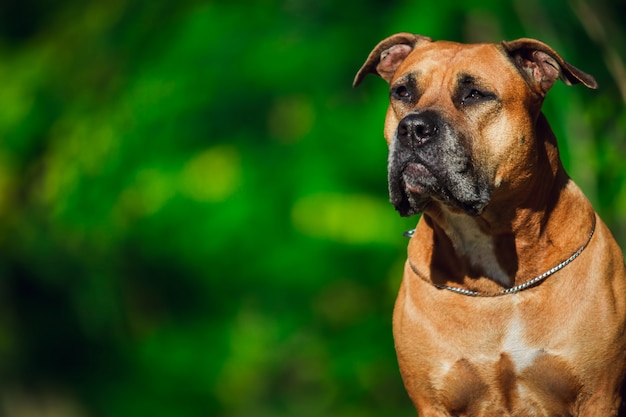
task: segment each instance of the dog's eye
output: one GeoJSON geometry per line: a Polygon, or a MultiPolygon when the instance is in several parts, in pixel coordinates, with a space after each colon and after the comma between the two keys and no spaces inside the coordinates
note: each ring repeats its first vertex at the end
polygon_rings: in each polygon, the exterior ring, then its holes
{"type": "Polygon", "coordinates": [[[461,101],[461,105],[470,105],[476,103],[481,102],[485,100],[495,98],[491,93],[484,92],[477,89],[471,89],[465,96],[461,101]]]}
{"type": "Polygon", "coordinates": [[[479,91],[475,89],[474,89],[470,91],[470,92],[465,98],[465,100],[479,100],[484,97],[485,97],[485,95],[479,91]]]}
{"type": "Polygon", "coordinates": [[[392,95],[396,98],[401,99],[407,99],[411,97],[411,95],[407,87],[405,86],[398,86],[392,91],[392,95]]]}

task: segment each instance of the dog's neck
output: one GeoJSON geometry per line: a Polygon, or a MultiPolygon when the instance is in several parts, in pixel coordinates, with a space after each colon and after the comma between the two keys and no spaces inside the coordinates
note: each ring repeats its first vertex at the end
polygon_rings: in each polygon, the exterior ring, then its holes
{"type": "Polygon", "coordinates": [[[476,275],[480,274],[485,276],[507,288],[513,286],[515,281],[513,271],[504,269],[498,258],[497,241],[493,236],[483,231],[476,219],[465,214],[458,214],[443,209],[442,213],[445,220],[446,228],[442,229],[445,235],[449,240],[454,251],[460,259],[464,259],[467,263],[466,267],[469,271],[469,275],[476,275]]]}
{"type": "Polygon", "coordinates": [[[582,193],[571,180],[561,192],[563,200],[544,216],[522,208],[508,231],[494,221],[492,228],[484,216],[474,217],[442,209],[437,217],[425,214],[419,223],[414,237],[409,245],[409,257],[413,262],[416,253],[420,265],[429,265],[430,269],[427,274],[432,282],[439,285],[453,284],[458,287],[480,292],[492,293],[521,284],[555,267],[584,245],[592,227],[594,212],[589,203],[578,205],[575,211],[564,209],[572,206],[571,200],[583,198],[582,193]],[[429,240],[432,250],[429,254],[422,248],[429,240]],[[422,247],[414,250],[413,245],[422,247]]]}
{"type": "MultiPolygon", "coordinates": [[[[538,144],[541,148],[536,159],[542,168],[534,167],[534,175],[528,178],[526,187],[511,189],[495,190],[493,199],[480,216],[473,217],[454,209],[435,204],[425,213],[416,230],[417,239],[413,239],[409,248],[409,256],[424,256],[425,250],[411,250],[411,245],[425,245],[424,238],[432,241],[432,252],[429,260],[421,259],[421,263],[431,265],[429,277],[434,283],[443,285],[454,283],[463,288],[489,292],[518,285],[552,268],[576,251],[588,236],[594,214],[592,207],[579,189],[569,178],[561,165],[554,137],[549,129],[545,130],[549,136],[539,139],[538,144]],[[570,207],[578,207],[574,212],[570,207]]],[[[546,122],[542,116],[538,123],[546,122]]]]}

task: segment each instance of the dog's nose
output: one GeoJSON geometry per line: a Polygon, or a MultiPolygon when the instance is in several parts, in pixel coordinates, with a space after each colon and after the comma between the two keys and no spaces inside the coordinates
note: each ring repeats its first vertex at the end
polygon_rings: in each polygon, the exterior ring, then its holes
{"type": "Polygon", "coordinates": [[[409,146],[414,145],[421,146],[425,144],[438,134],[439,130],[435,115],[430,112],[426,112],[422,113],[416,113],[410,114],[403,118],[398,125],[397,134],[398,138],[404,146],[409,146]]]}

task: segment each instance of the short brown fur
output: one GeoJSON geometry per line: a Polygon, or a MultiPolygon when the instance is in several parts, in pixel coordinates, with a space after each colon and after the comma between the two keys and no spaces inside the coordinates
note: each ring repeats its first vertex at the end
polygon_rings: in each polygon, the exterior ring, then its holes
{"type": "Polygon", "coordinates": [[[390,149],[389,172],[391,200],[403,215],[423,213],[408,247],[408,257],[394,312],[393,325],[398,362],[407,390],[421,417],[466,416],[588,416],[617,416],[626,364],[626,274],[621,250],[582,192],[567,175],[560,161],[557,142],[540,108],[547,92],[557,80],[596,88],[595,79],[563,60],[552,48],[531,38],[497,44],[463,45],[405,33],[386,38],[374,49],[354,80],[357,86],[368,72],[382,76],[390,85],[392,97],[387,113],[384,133],[390,149]],[[561,263],[582,247],[586,247],[576,259],[535,286],[508,295],[476,297],[455,293],[444,286],[490,295],[520,285],[561,263]]]}

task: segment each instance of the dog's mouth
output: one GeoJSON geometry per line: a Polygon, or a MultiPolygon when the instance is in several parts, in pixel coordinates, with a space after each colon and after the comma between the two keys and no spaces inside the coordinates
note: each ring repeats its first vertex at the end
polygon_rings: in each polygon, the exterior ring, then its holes
{"type": "Polygon", "coordinates": [[[410,162],[403,168],[394,173],[389,172],[389,190],[391,202],[402,217],[406,217],[421,213],[432,199],[434,190],[437,184],[437,180],[428,168],[423,164],[416,162],[410,162]]]}
{"type": "Polygon", "coordinates": [[[463,144],[471,143],[471,138],[454,129],[441,115],[433,111],[422,111],[407,115],[401,122],[389,147],[388,166],[390,200],[403,217],[421,213],[433,202],[458,210],[459,209],[470,215],[479,215],[490,200],[490,188],[487,174],[482,171],[479,164],[475,161],[470,147],[463,144]]]}
{"type": "Polygon", "coordinates": [[[433,200],[445,205],[459,209],[470,215],[475,216],[481,213],[489,200],[489,193],[484,184],[476,183],[468,178],[461,175],[456,175],[450,178],[445,175],[441,178],[425,165],[419,162],[409,162],[401,169],[394,173],[390,171],[389,184],[390,200],[400,215],[406,217],[422,213],[433,200]]]}
{"type": "Polygon", "coordinates": [[[404,170],[402,174],[402,178],[406,191],[417,194],[425,194],[427,189],[426,185],[424,183],[424,179],[427,179],[433,175],[430,172],[423,164],[419,163],[409,163],[404,170]]]}

